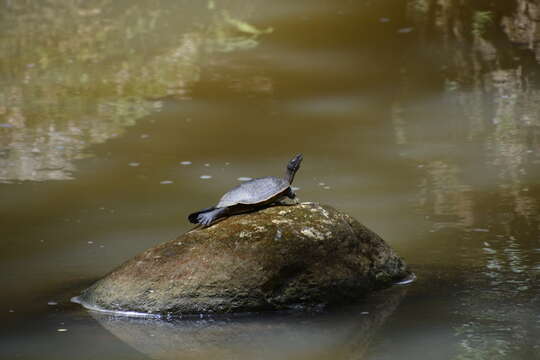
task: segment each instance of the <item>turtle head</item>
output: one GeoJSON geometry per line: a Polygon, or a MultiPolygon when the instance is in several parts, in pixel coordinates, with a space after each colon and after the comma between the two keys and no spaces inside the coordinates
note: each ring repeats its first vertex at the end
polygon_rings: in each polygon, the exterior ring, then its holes
{"type": "Polygon", "coordinates": [[[292,158],[287,165],[287,167],[285,179],[286,180],[291,184],[292,184],[295,174],[298,170],[303,159],[303,158],[302,154],[299,154],[292,158]]]}

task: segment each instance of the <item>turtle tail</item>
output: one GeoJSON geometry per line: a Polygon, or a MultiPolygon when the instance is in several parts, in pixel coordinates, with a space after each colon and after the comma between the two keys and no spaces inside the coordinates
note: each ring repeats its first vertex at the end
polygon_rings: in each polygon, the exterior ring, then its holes
{"type": "Polygon", "coordinates": [[[198,224],[199,223],[198,216],[203,213],[211,211],[215,209],[215,207],[211,207],[204,209],[190,214],[188,215],[188,219],[191,223],[196,224],[198,224]]]}

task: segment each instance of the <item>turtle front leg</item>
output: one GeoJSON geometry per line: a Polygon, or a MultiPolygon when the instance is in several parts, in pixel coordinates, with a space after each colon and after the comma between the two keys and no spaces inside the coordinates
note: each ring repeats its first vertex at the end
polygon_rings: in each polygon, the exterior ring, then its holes
{"type": "Polygon", "coordinates": [[[292,189],[292,188],[289,187],[286,193],[285,192],[285,196],[291,199],[295,199],[296,197],[296,195],[292,189]]]}
{"type": "Polygon", "coordinates": [[[297,198],[291,199],[287,197],[284,197],[282,198],[274,203],[274,204],[286,206],[296,205],[300,203],[299,202],[297,198]]]}
{"type": "Polygon", "coordinates": [[[283,205],[295,205],[299,203],[297,196],[291,188],[289,188],[287,192],[284,195],[277,203],[283,205]]]}

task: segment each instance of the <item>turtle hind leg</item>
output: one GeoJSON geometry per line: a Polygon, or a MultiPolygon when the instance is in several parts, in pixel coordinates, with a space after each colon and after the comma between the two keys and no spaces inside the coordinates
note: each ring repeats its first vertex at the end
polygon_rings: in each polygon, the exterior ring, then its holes
{"type": "Polygon", "coordinates": [[[191,223],[196,224],[200,223],[197,221],[199,214],[214,210],[216,208],[214,207],[209,207],[196,212],[192,213],[188,215],[188,219],[191,223]]]}
{"type": "Polygon", "coordinates": [[[228,212],[228,208],[215,208],[207,211],[202,212],[198,213],[196,218],[197,222],[198,223],[204,226],[209,226],[218,219],[222,217],[227,216],[228,212]]]}

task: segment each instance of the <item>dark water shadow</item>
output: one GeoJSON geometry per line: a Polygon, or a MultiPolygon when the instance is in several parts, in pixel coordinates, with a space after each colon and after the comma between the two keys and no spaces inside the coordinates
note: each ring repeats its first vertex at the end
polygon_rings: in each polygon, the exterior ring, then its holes
{"type": "Polygon", "coordinates": [[[398,307],[406,292],[406,287],[394,287],[374,294],[358,304],[319,313],[290,313],[250,314],[169,321],[121,317],[116,317],[94,312],[90,313],[101,325],[119,339],[138,351],[154,359],[265,359],[288,358],[323,358],[346,359],[363,357],[373,337],[389,317],[398,307]]]}

